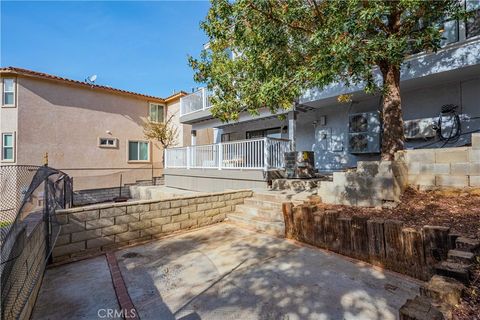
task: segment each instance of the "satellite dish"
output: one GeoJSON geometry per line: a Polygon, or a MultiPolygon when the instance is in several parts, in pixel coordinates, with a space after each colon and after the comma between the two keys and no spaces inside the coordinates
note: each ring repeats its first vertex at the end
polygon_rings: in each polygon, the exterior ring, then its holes
{"type": "Polygon", "coordinates": [[[97,75],[92,75],[86,78],[86,82],[93,83],[94,83],[97,78],[97,75]]]}

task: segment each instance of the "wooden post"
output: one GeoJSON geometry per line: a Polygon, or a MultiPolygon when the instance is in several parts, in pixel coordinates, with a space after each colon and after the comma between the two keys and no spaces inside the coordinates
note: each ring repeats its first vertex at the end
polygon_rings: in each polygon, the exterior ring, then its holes
{"type": "Polygon", "coordinates": [[[336,221],[339,215],[340,214],[336,211],[332,210],[329,210],[325,212],[324,219],[324,243],[326,244],[326,248],[330,250],[337,251],[338,251],[338,246],[336,246],[336,221]]]}
{"type": "Polygon", "coordinates": [[[336,220],[337,230],[337,238],[336,242],[338,243],[338,252],[344,255],[348,256],[352,256],[352,245],[351,218],[339,218],[336,220]]]}
{"type": "Polygon", "coordinates": [[[304,241],[303,236],[302,228],[303,212],[303,205],[299,205],[294,207],[293,214],[293,238],[299,241],[304,241]]]}
{"type": "Polygon", "coordinates": [[[314,245],[315,243],[315,236],[314,215],[314,211],[315,207],[313,206],[308,206],[306,205],[302,207],[302,234],[303,238],[306,243],[314,245]]]}
{"type": "Polygon", "coordinates": [[[314,244],[319,247],[324,248],[326,248],[325,242],[324,225],[324,220],[325,214],[324,216],[325,211],[323,210],[321,211],[317,210],[314,214],[314,244]]]}
{"type": "Polygon", "coordinates": [[[48,152],[45,152],[43,160],[43,164],[44,166],[48,166],[48,152]]]}
{"type": "Polygon", "coordinates": [[[368,247],[368,237],[367,224],[368,218],[366,217],[353,216],[351,222],[352,244],[352,250],[353,256],[359,259],[363,260],[368,261],[369,254],[368,247]]]}
{"type": "Polygon", "coordinates": [[[386,220],[384,224],[385,243],[386,255],[386,266],[395,271],[399,271],[399,265],[403,260],[403,241],[402,232],[403,224],[401,221],[393,220],[386,220]]]}
{"type": "Polygon", "coordinates": [[[367,221],[368,245],[369,260],[373,264],[383,266],[385,262],[386,253],[385,248],[384,222],[383,219],[371,219],[367,221]]]}
{"type": "Polygon", "coordinates": [[[294,239],[294,231],[293,210],[293,205],[290,201],[289,203],[282,203],[282,210],[284,218],[285,226],[285,237],[289,239],[294,239]]]}
{"type": "Polygon", "coordinates": [[[423,243],[422,234],[413,228],[403,228],[402,232],[404,247],[404,252],[403,250],[405,264],[404,265],[404,269],[402,273],[404,273],[416,278],[424,280],[428,280],[428,271],[426,267],[425,259],[425,255],[423,243]]]}

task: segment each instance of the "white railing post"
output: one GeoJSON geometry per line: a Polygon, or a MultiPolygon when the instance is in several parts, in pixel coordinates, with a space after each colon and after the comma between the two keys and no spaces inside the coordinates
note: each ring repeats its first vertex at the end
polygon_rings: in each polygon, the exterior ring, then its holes
{"type": "Polygon", "coordinates": [[[168,154],[167,149],[165,149],[163,150],[164,164],[164,169],[168,168],[168,162],[167,158],[168,154]]]}
{"type": "Polygon", "coordinates": [[[269,166],[269,154],[268,141],[269,141],[267,137],[265,137],[264,140],[264,170],[267,171],[269,166]]]}
{"type": "Polygon", "coordinates": [[[218,170],[222,170],[223,156],[223,145],[224,144],[220,143],[218,145],[218,170]]]}
{"type": "Polygon", "coordinates": [[[204,87],[200,90],[202,90],[202,109],[205,110],[207,109],[207,95],[206,88],[204,87]]]}
{"type": "Polygon", "coordinates": [[[186,151],[186,168],[189,169],[190,169],[191,161],[190,148],[191,147],[187,146],[186,151]]]}

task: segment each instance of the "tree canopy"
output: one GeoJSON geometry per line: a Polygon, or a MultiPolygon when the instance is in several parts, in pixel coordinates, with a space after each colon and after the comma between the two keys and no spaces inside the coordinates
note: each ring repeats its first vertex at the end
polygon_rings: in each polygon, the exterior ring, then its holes
{"type": "Polygon", "coordinates": [[[421,51],[439,49],[442,34],[439,24],[447,17],[456,17],[460,11],[460,3],[456,0],[426,1],[422,0],[382,1],[343,0],[315,1],[274,0],[264,1],[241,0],[233,2],[226,0],[212,0],[212,5],[207,17],[201,25],[210,40],[208,48],[202,51],[200,59],[190,58],[190,63],[196,72],[195,80],[206,83],[214,92],[212,113],[223,120],[235,120],[240,112],[245,111],[256,114],[259,108],[268,107],[273,112],[280,108],[290,108],[293,102],[305,89],[324,86],[333,82],[341,81],[347,85],[363,83],[367,91],[371,92],[377,88],[373,75],[374,68],[389,64],[399,66],[410,53],[421,51]]]}
{"type": "MultiPolygon", "coordinates": [[[[400,67],[405,58],[413,52],[438,50],[442,36],[441,24],[447,18],[458,18],[462,13],[461,1],[453,0],[426,1],[422,0],[377,1],[355,0],[264,0],[260,1],[244,0],[213,0],[205,21],[200,24],[210,40],[208,47],[202,51],[200,58],[189,58],[189,63],[195,71],[195,81],[206,83],[213,92],[211,113],[223,121],[237,120],[240,113],[247,111],[253,115],[258,114],[260,108],[269,108],[273,114],[280,109],[290,109],[293,103],[306,89],[323,87],[334,82],[341,82],[348,86],[355,84],[363,85],[366,91],[372,93],[379,89],[384,94],[396,85],[395,77],[399,79],[400,67]],[[383,82],[375,78],[375,69],[383,76],[383,82]],[[388,71],[393,78],[389,81],[385,81],[388,71]]],[[[396,106],[389,110],[400,109],[400,98],[390,100],[396,106]]],[[[403,136],[391,150],[402,148],[403,136]]],[[[395,135],[403,134],[403,129],[396,128],[395,135]]],[[[401,111],[390,113],[396,117],[401,116],[401,111]]]]}

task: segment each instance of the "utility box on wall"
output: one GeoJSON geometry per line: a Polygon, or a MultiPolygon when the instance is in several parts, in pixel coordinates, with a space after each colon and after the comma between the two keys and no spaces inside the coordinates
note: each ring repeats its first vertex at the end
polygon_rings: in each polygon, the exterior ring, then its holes
{"type": "Polygon", "coordinates": [[[315,174],[315,169],[314,152],[310,151],[295,151],[291,152],[284,152],[285,162],[286,175],[288,179],[308,178],[313,178],[315,174]]]}
{"type": "Polygon", "coordinates": [[[380,153],[381,124],[379,114],[378,112],[364,112],[366,113],[350,114],[349,117],[348,149],[351,154],[365,154],[380,153]]]}

